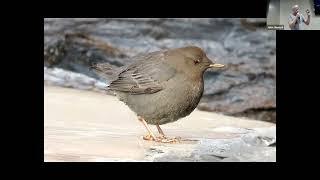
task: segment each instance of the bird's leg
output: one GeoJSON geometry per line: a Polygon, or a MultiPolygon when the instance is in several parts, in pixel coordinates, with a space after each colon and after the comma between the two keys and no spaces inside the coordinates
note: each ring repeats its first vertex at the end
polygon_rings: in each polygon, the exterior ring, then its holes
{"type": "Polygon", "coordinates": [[[140,120],[148,131],[148,134],[143,137],[144,140],[156,140],[156,138],[152,132],[150,128],[146,122],[142,117],[138,116],[139,122],[140,120]]]}
{"type": "Polygon", "coordinates": [[[156,126],[160,135],[163,137],[165,137],[165,135],[159,125],[158,123],[156,126]]]}
{"type": "Polygon", "coordinates": [[[171,138],[166,137],[162,130],[163,129],[161,129],[159,124],[156,125],[156,126],[160,135],[162,136],[158,137],[157,141],[161,142],[168,143],[180,142],[180,138],[179,137],[171,138]]]}

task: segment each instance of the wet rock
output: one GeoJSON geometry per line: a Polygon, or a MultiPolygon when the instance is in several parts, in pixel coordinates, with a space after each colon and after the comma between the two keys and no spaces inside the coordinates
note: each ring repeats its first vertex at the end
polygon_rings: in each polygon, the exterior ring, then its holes
{"type": "Polygon", "coordinates": [[[58,68],[48,68],[44,67],[44,81],[45,85],[49,85],[60,86],[64,87],[80,89],[85,90],[92,90],[101,92],[105,92],[106,86],[106,82],[99,81],[96,79],[87,76],[83,74],[73,72],[58,68]]]}
{"type": "Polygon", "coordinates": [[[197,162],[250,162],[254,161],[259,162],[276,162],[276,148],[268,146],[271,144],[275,144],[276,138],[275,127],[265,128],[259,128],[249,129],[230,127],[220,127],[211,130],[215,132],[225,133],[238,134],[239,138],[215,139],[201,139],[195,144],[187,144],[167,145],[155,146],[151,148],[154,152],[149,153],[147,157],[148,160],[160,162],[170,161],[190,162],[188,161],[197,162]]]}

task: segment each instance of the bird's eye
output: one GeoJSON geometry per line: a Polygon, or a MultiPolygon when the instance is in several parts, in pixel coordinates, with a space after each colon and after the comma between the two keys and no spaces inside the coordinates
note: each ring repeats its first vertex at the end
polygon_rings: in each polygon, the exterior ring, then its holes
{"type": "Polygon", "coordinates": [[[200,59],[195,59],[194,62],[194,64],[196,64],[200,63],[200,59]]]}

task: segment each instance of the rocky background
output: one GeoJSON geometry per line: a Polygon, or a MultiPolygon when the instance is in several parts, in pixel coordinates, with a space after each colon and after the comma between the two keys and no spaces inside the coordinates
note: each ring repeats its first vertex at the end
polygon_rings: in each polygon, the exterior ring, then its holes
{"type": "Polygon", "coordinates": [[[227,115],[240,116],[276,123],[276,32],[265,30],[266,19],[115,19],[44,19],[44,80],[46,84],[105,92],[104,89],[109,82],[100,77],[88,68],[92,62],[106,62],[118,66],[130,63],[130,58],[140,53],[150,52],[162,49],[175,48],[190,45],[195,45],[204,49],[207,53],[208,57],[228,66],[226,70],[208,71],[205,75],[205,90],[198,109],[208,111],[220,112],[227,115]]]}

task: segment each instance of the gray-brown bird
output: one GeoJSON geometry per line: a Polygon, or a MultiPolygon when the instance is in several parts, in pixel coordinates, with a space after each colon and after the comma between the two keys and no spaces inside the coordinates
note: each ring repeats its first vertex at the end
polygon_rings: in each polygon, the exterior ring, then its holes
{"type": "Polygon", "coordinates": [[[114,91],[119,99],[129,106],[131,110],[135,112],[140,120],[148,131],[148,135],[144,136],[144,140],[153,140],[159,142],[175,142],[179,139],[166,137],[159,125],[176,121],[179,119],[188,115],[196,108],[202,96],[204,88],[203,74],[209,68],[220,68],[225,66],[212,62],[201,48],[193,46],[179,48],[162,51],[158,51],[133,57],[134,63],[116,69],[107,63],[96,64],[92,66],[95,70],[101,74],[116,77],[109,85],[108,90],[114,91]],[[155,136],[152,132],[148,124],[156,125],[161,136],[155,136]]]}

